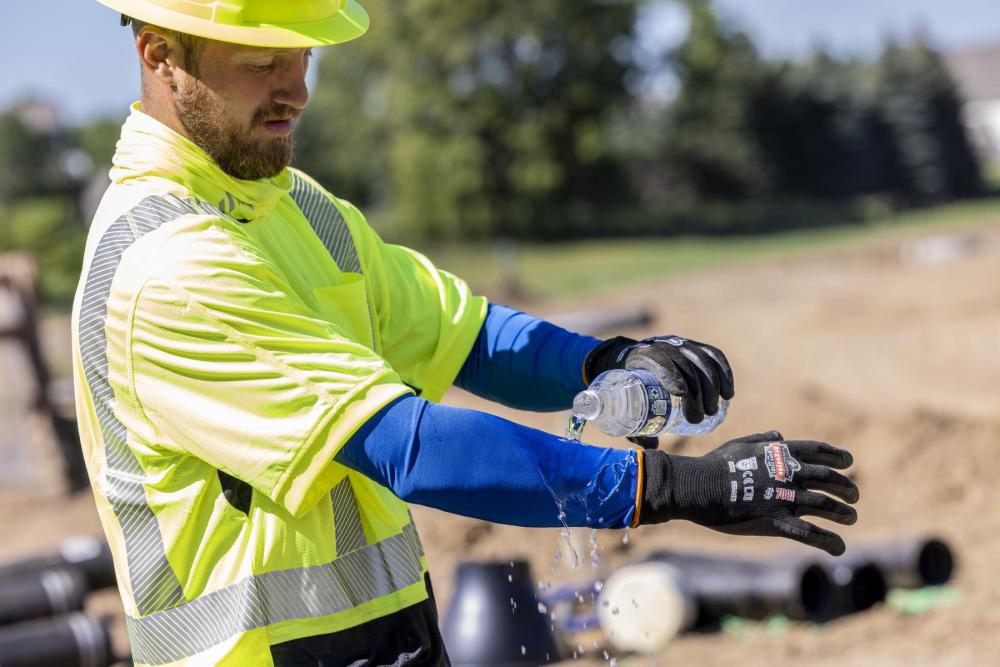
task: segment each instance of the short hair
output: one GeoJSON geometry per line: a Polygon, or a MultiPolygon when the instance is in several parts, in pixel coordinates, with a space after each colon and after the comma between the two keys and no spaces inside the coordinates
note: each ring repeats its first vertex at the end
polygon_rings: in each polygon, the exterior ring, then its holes
{"type": "MultiPolygon", "coordinates": [[[[199,39],[195,36],[175,30],[163,28],[165,31],[177,41],[184,53],[185,66],[191,74],[197,74],[198,68],[198,47],[199,39]]],[[[143,29],[151,24],[122,14],[121,19],[121,26],[131,25],[134,37],[138,37],[142,33],[143,29]]]]}

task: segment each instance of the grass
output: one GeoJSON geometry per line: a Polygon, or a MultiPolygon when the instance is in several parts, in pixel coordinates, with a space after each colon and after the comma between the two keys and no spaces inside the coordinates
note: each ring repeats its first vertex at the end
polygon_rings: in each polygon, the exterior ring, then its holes
{"type": "Polygon", "coordinates": [[[967,231],[1000,225],[1000,197],[908,212],[875,222],[745,237],[690,237],[588,240],[559,243],[519,243],[514,256],[491,244],[450,244],[434,248],[418,245],[440,267],[461,276],[478,292],[492,295],[503,294],[504,273],[519,273],[521,288],[534,299],[552,299],[617,287],[630,283],[724,266],[877,245],[891,240],[936,233],[967,231]]]}

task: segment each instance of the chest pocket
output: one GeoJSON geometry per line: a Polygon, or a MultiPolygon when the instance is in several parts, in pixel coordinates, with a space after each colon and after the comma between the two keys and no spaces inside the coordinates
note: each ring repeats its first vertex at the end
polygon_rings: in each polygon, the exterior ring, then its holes
{"type": "Polygon", "coordinates": [[[293,185],[290,195],[342,273],[342,283],[336,286],[317,288],[313,293],[319,313],[330,322],[345,329],[350,337],[378,352],[379,344],[374,331],[374,325],[358,252],[349,228],[340,212],[328,195],[293,171],[293,185]]]}
{"type": "Polygon", "coordinates": [[[344,282],[337,286],[317,288],[313,293],[319,314],[325,319],[345,331],[348,336],[375,351],[376,345],[364,277],[358,273],[342,273],[344,282]]]}

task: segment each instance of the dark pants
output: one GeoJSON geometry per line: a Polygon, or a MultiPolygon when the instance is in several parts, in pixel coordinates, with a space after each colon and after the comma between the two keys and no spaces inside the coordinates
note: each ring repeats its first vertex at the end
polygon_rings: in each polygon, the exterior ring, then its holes
{"type": "Polygon", "coordinates": [[[439,629],[437,613],[429,577],[425,577],[429,598],[422,602],[389,615],[340,632],[303,638],[271,646],[272,657],[276,667],[451,667],[439,629]]]}

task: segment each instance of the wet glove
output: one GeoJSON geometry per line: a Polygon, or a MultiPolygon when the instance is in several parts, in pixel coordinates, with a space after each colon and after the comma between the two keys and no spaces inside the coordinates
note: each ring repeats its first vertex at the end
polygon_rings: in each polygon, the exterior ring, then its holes
{"type": "Polygon", "coordinates": [[[838,535],[798,518],[804,515],[816,516],[846,525],[855,523],[858,515],[854,509],[818,491],[825,491],[853,504],[860,498],[857,485],[832,468],[846,469],[854,462],[850,453],[817,441],[785,441],[777,430],[733,440],[700,457],[669,455],[661,451],[646,451],[643,458],[644,483],[639,525],[684,519],[728,534],[787,537],[840,556],[845,550],[845,544],[838,535]]]}
{"type": "Polygon", "coordinates": [[[591,351],[584,362],[584,378],[588,385],[600,373],[611,369],[636,368],[652,371],[663,383],[668,393],[682,398],[683,413],[689,423],[700,423],[706,414],[713,415],[718,411],[719,398],[730,399],[734,396],[734,383],[732,370],[724,354],[713,346],[676,336],[659,336],[638,341],[624,337],[617,337],[603,342],[591,351]]]}

